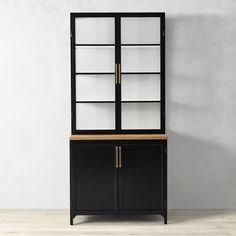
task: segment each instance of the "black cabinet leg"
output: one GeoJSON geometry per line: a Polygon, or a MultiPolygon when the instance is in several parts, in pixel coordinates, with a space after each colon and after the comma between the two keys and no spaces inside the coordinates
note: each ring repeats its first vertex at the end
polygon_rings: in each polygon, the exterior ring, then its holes
{"type": "Polygon", "coordinates": [[[70,214],[70,225],[73,225],[73,221],[74,217],[73,214],[70,214]]]}
{"type": "Polygon", "coordinates": [[[164,220],[164,224],[167,224],[167,214],[163,213],[162,216],[164,220]]]}
{"type": "Polygon", "coordinates": [[[164,216],[164,224],[167,224],[167,216],[164,216]]]}

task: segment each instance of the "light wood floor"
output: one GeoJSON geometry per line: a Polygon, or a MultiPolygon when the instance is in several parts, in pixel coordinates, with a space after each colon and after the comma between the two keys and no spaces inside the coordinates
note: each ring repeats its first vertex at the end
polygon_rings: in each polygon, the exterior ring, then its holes
{"type": "Polygon", "coordinates": [[[84,235],[88,236],[92,235],[97,236],[107,235],[122,236],[129,235],[148,236],[174,235],[183,236],[187,235],[202,236],[206,235],[213,236],[236,235],[236,211],[222,210],[175,210],[169,211],[169,223],[165,226],[161,217],[157,216],[82,216],[76,217],[75,222],[78,225],[70,226],[69,223],[69,212],[66,210],[0,210],[0,236],[21,236],[38,235],[47,236],[84,235]]]}

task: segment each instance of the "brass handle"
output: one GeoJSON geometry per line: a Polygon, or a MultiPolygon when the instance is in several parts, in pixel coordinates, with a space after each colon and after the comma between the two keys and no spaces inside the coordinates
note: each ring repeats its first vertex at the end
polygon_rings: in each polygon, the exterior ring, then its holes
{"type": "Polygon", "coordinates": [[[115,82],[116,84],[120,84],[121,82],[121,77],[120,79],[121,75],[120,64],[115,64],[115,82]]]}
{"type": "Polygon", "coordinates": [[[115,64],[115,82],[117,85],[118,81],[118,64],[115,64]]]}
{"type": "Polygon", "coordinates": [[[118,168],[118,147],[116,147],[116,158],[115,156],[116,160],[116,168],[118,168]]]}
{"type": "Polygon", "coordinates": [[[118,64],[118,83],[121,84],[121,66],[122,65],[118,64]]]}
{"type": "Polygon", "coordinates": [[[120,169],[122,166],[122,162],[121,151],[121,147],[119,145],[119,165],[120,169]]]}

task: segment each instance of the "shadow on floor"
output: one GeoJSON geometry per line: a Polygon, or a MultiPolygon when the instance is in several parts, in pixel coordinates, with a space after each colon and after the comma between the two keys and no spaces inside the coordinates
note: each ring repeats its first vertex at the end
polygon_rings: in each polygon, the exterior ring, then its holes
{"type": "Polygon", "coordinates": [[[109,223],[128,223],[126,222],[132,223],[151,222],[158,222],[162,224],[163,224],[163,217],[159,215],[98,215],[94,216],[76,216],[76,218],[74,220],[74,224],[83,224],[95,222],[109,223]]]}
{"type": "MultiPolygon", "coordinates": [[[[77,216],[74,220],[74,225],[78,225],[90,223],[112,223],[117,224],[115,223],[128,224],[143,224],[141,223],[147,224],[164,225],[163,217],[159,215],[99,215],[101,216],[95,215],[97,216],[77,216]]],[[[192,223],[204,221],[204,222],[213,220],[216,221],[218,217],[219,220],[228,217],[232,214],[236,214],[234,210],[169,210],[168,215],[168,225],[175,224],[179,224],[189,222],[187,223],[192,223]]]]}

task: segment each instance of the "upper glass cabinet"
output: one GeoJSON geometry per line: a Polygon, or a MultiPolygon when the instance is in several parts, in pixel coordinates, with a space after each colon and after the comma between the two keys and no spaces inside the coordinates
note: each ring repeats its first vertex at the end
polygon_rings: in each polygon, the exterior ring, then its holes
{"type": "Polygon", "coordinates": [[[165,42],[164,37],[165,17],[164,13],[71,13],[71,58],[72,110],[72,134],[101,133],[165,133],[165,128],[165,42]]]}

